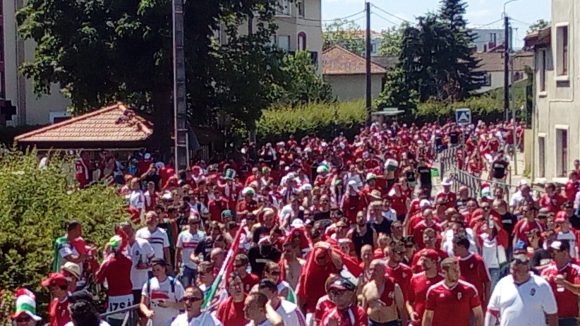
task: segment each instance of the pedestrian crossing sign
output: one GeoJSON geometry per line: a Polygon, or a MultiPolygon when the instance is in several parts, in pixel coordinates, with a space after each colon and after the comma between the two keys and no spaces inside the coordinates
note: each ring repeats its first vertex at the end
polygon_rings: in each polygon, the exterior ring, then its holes
{"type": "Polygon", "coordinates": [[[471,124],[472,120],[471,114],[471,110],[467,108],[461,108],[463,109],[458,109],[455,111],[456,123],[462,125],[467,125],[471,124]]]}

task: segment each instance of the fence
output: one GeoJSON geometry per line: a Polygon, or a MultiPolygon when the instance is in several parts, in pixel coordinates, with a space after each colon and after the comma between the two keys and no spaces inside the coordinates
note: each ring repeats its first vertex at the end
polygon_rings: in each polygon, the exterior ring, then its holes
{"type": "MultiPolygon", "coordinates": [[[[123,313],[125,314],[123,320],[122,326],[137,326],[139,323],[139,317],[137,311],[139,308],[139,303],[131,306],[111,312],[107,312],[100,315],[103,320],[112,315],[115,315],[123,313]]],[[[148,326],[152,324],[151,320],[149,320],[148,326]]]]}
{"type": "Polygon", "coordinates": [[[458,147],[452,147],[443,150],[439,153],[437,157],[439,161],[440,165],[440,176],[442,180],[448,171],[453,171],[456,167],[456,155],[458,147]]]}

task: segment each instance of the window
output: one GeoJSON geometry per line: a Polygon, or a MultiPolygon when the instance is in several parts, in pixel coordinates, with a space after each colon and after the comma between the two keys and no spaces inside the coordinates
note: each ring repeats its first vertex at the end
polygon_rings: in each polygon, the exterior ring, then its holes
{"type": "Polygon", "coordinates": [[[539,55],[540,60],[539,65],[539,91],[541,92],[545,92],[546,90],[546,80],[547,60],[547,51],[544,49],[540,51],[540,57],[539,55]]]}
{"type": "Polygon", "coordinates": [[[278,0],[277,3],[276,15],[283,16],[290,16],[291,14],[290,0],[278,0]]]}
{"type": "Polygon", "coordinates": [[[557,26],[557,49],[556,47],[557,53],[557,61],[556,59],[557,67],[557,76],[568,76],[569,64],[568,55],[569,57],[569,50],[568,48],[569,44],[568,25],[563,26],[557,26]]]}
{"type": "Polygon", "coordinates": [[[556,132],[556,163],[557,161],[556,167],[557,169],[556,173],[558,177],[566,177],[568,169],[568,129],[561,129],[557,127],[556,132]]]}
{"type": "Polygon", "coordinates": [[[304,0],[302,1],[298,1],[297,4],[298,17],[304,18],[305,16],[305,2],[304,0]]]}
{"type": "Polygon", "coordinates": [[[306,50],[307,45],[306,40],[306,36],[305,32],[300,32],[298,35],[297,41],[298,47],[297,45],[297,50],[302,51],[306,50]]]}
{"type": "Polygon", "coordinates": [[[484,77],[484,86],[491,87],[492,85],[492,74],[490,73],[486,73],[484,77]]]}
{"type": "Polygon", "coordinates": [[[544,178],[545,176],[545,137],[539,135],[538,140],[538,157],[539,161],[538,172],[538,177],[540,178],[544,178]]]}
{"type": "Polygon", "coordinates": [[[290,50],[290,36],[286,35],[279,35],[281,36],[277,36],[277,46],[281,49],[288,51],[290,50]]]}

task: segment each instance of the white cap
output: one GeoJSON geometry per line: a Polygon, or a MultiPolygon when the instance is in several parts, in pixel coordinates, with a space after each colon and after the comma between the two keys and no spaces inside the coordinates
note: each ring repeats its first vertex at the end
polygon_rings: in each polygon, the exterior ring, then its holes
{"type": "Polygon", "coordinates": [[[421,200],[419,205],[421,209],[423,209],[430,208],[431,206],[431,202],[429,200],[425,199],[421,200]]]}
{"type": "Polygon", "coordinates": [[[300,228],[304,226],[304,222],[300,219],[299,220],[298,218],[293,220],[290,226],[293,228],[300,228]]]}

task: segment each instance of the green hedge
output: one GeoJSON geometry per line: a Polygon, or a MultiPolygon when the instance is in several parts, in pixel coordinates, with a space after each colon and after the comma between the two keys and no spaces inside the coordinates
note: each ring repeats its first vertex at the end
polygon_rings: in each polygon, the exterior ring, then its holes
{"type": "Polygon", "coordinates": [[[289,135],[294,135],[298,138],[308,135],[313,134],[326,138],[331,138],[341,132],[348,137],[354,136],[364,125],[366,117],[365,108],[365,104],[363,100],[358,101],[330,103],[331,104],[313,104],[291,108],[279,108],[264,111],[262,116],[257,125],[257,137],[259,142],[274,142],[280,140],[287,140],[289,135]]]}

